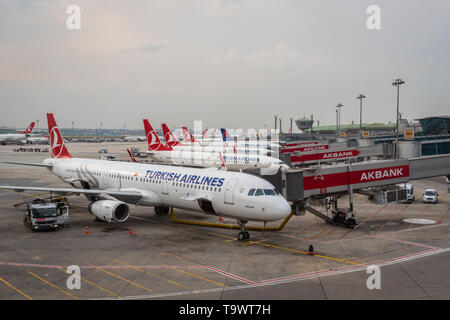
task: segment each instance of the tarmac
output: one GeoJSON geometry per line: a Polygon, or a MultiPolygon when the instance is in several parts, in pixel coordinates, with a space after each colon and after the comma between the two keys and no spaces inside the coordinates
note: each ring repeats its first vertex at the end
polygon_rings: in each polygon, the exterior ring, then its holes
{"type": "MultiPolygon", "coordinates": [[[[266,232],[250,231],[250,241],[242,242],[237,240],[237,230],[219,229],[177,224],[171,221],[171,216],[156,216],[152,208],[131,206],[130,218],[122,224],[97,222],[87,210],[88,202],[83,196],[70,196],[70,224],[57,231],[33,232],[22,223],[25,207],[14,207],[14,204],[27,200],[28,193],[0,191],[0,232],[2,240],[0,244],[0,299],[212,299],[216,300],[239,299],[254,300],[279,299],[450,299],[450,213],[450,197],[444,177],[428,179],[413,181],[416,200],[410,204],[379,205],[371,202],[364,195],[355,195],[354,207],[358,226],[352,229],[329,225],[309,213],[302,216],[294,216],[280,232],[266,232]],[[66,268],[71,265],[79,266],[81,271],[81,289],[68,289],[66,268]],[[369,289],[367,267],[377,265],[381,275],[381,289],[369,289]],[[422,204],[421,195],[426,188],[437,188],[440,201],[436,204],[422,204]],[[412,218],[434,220],[431,225],[411,224],[403,220],[412,218]],[[309,254],[308,249],[311,244],[314,249],[314,255],[309,254]]],[[[68,186],[44,168],[0,164],[0,185],[68,186]]],[[[126,148],[132,146],[144,147],[144,143],[68,143],[68,148],[73,156],[99,158],[98,150],[106,148],[111,155],[127,160],[126,148]]],[[[45,153],[13,152],[14,146],[0,146],[0,161],[15,161],[38,162],[49,156],[45,153]]],[[[230,219],[179,210],[175,210],[176,217],[186,220],[220,223],[236,223],[230,219]]],[[[348,205],[345,196],[338,205],[348,205]]],[[[267,226],[277,226],[278,222],[267,226]]]]}

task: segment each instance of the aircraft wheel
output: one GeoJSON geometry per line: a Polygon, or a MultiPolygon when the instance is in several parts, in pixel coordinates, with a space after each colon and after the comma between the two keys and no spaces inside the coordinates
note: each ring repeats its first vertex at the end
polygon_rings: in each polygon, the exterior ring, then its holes
{"type": "Polygon", "coordinates": [[[246,231],[242,232],[239,232],[238,235],[238,239],[239,241],[243,241],[249,239],[249,237],[250,237],[248,232],[246,231]]]}
{"type": "Polygon", "coordinates": [[[168,214],[170,209],[168,206],[155,206],[154,209],[155,214],[158,216],[163,216],[168,214]]]}

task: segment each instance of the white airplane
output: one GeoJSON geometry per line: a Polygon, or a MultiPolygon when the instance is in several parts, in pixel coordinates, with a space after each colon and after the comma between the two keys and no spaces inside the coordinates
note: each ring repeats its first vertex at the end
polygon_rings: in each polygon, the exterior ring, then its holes
{"type": "Polygon", "coordinates": [[[217,144],[207,144],[203,146],[198,143],[190,143],[184,144],[178,141],[165,123],[162,123],[162,129],[164,134],[164,138],[168,146],[175,150],[180,151],[182,150],[196,152],[220,152],[225,153],[254,154],[266,155],[270,152],[268,149],[248,148],[232,146],[228,146],[222,142],[223,143],[217,144]]]}
{"type": "Polygon", "coordinates": [[[280,169],[285,170],[290,167],[277,158],[262,155],[258,155],[238,153],[224,153],[213,151],[209,152],[181,149],[174,149],[171,147],[163,144],[156,132],[147,119],[143,119],[144,126],[148,141],[148,147],[149,151],[146,152],[153,160],[161,162],[188,166],[190,165],[214,167],[219,167],[223,161],[228,169],[234,171],[241,171],[246,169],[263,168],[268,168],[276,170],[280,169]]]}
{"type": "Polygon", "coordinates": [[[10,142],[18,141],[26,139],[31,133],[33,130],[35,123],[36,122],[32,122],[26,129],[26,130],[21,133],[4,134],[0,134],[0,143],[3,144],[10,142]]]}
{"type": "Polygon", "coordinates": [[[203,145],[204,144],[210,146],[216,145],[223,146],[223,145],[244,148],[269,149],[269,150],[278,151],[280,147],[279,143],[264,140],[260,141],[256,140],[239,140],[237,137],[233,138],[229,135],[225,129],[221,128],[222,136],[222,141],[213,140],[199,141],[195,139],[195,138],[186,127],[183,127],[183,134],[185,143],[191,143],[203,145]]]}
{"type": "Polygon", "coordinates": [[[146,137],[144,136],[126,136],[128,137],[124,137],[123,140],[127,142],[135,142],[146,141],[146,137]]]}
{"type": "Polygon", "coordinates": [[[66,188],[54,187],[0,186],[0,189],[40,191],[62,194],[72,193],[85,195],[90,201],[89,210],[96,218],[109,222],[124,222],[129,218],[130,204],[154,207],[157,215],[167,214],[170,207],[190,210],[237,219],[242,229],[237,236],[239,240],[249,239],[249,235],[245,227],[247,221],[274,221],[286,218],[290,214],[291,208],[289,204],[268,181],[253,175],[209,168],[204,169],[136,163],[120,162],[81,158],[73,158],[67,149],[52,113],[47,113],[52,158],[46,159],[41,163],[7,162],[16,164],[36,166],[45,168],[71,186],[66,188]]]}

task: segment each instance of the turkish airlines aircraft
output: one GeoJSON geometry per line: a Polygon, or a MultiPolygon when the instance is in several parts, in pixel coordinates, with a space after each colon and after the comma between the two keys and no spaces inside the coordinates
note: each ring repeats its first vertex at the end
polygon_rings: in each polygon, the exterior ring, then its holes
{"type": "Polygon", "coordinates": [[[286,218],[291,210],[289,203],[277,192],[272,184],[261,178],[249,174],[212,169],[204,169],[137,163],[120,162],[72,157],[65,145],[52,113],[47,113],[52,158],[46,159],[41,163],[7,162],[17,164],[36,166],[45,168],[71,186],[66,188],[52,187],[0,186],[0,189],[41,191],[59,194],[75,193],[83,194],[90,200],[89,211],[98,219],[109,222],[125,222],[129,216],[129,204],[154,207],[156,215],[167,214],[170,207],[190,210],[237,219],[241,227],[238,237],[239,240],[249,239],[249,235],[245,228],[247,221],[273,221],[286,218]]]}
{"type": "Polygon", "coordinates": [[[197,143],[191,143],[185,144],[178,141],[165,123],[162,123],[162,129],[164,134],[164,138],[168,146],[175,150],[180,151],[182,150],[196,152],[219,152],[226,153],[253,154],[268,155],[269,150],[265,149],[249,148],[238,147],[232,146],[228,146],[222,142],[221,144],[208,144],[203,146],[197,143]]]}
{"type": "Polygon", "coordinates": [[[196,140],[194,136],[190,132],[187,127],[183,127],[183,131],[184,141],[188,143],[196,143],[201,145],[204,144],[208,146],[233,146],[239,148],[247,148],[266,149],[274,151],[278,151],[280,147],[278,143],[262,140],[263,141],[253,140],[239,140],[237,137],[233,138],[229,135],[225,129],[221,128],[222,136],[222,140],[220,141],[215,140],[205,141],[200,141],[196,140]]]}
{"type": "Polygon", "coordinates": [[[25,139],[32,133],[35,123],[36,122],[32,122],[26,129],[26,130],[21,133],[15,134],[0,134],[0,142],[1,144],[5,144],[8,142],[12,142],[21,140],[25,139]]]}
{"type": "Polygon", "coordinates": [[[261,168],[280,169],[286,170],[290,167],[277,158],[261,155],[257,155],[237,153],[227,153],[221,154],[221,151],[193,151],[189,149],[173,149],[169,146],[163,144],[156,132],[150,124],[148,120],[144,119],[144,126],[148,141],[149,152],[144,152],[149,155],[152,159],[161,162],[190,166],[188,165],[200,166],[219,167],[223,161],[228,169],[234,171],[239,171],[247,169],[261,168]]]}

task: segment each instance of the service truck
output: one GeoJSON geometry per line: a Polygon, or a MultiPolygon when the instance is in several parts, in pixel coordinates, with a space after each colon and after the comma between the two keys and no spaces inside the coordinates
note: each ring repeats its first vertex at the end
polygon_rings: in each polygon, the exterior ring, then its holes
{"type": "Polygon", "coordinates": [[[27,210],[24,217],[24,223],[34,231],[41,230],[54,230],[67,224],[69,220],[69,211],[67,203],[63,202],[30,202],[27,206],[27,210]]]}

